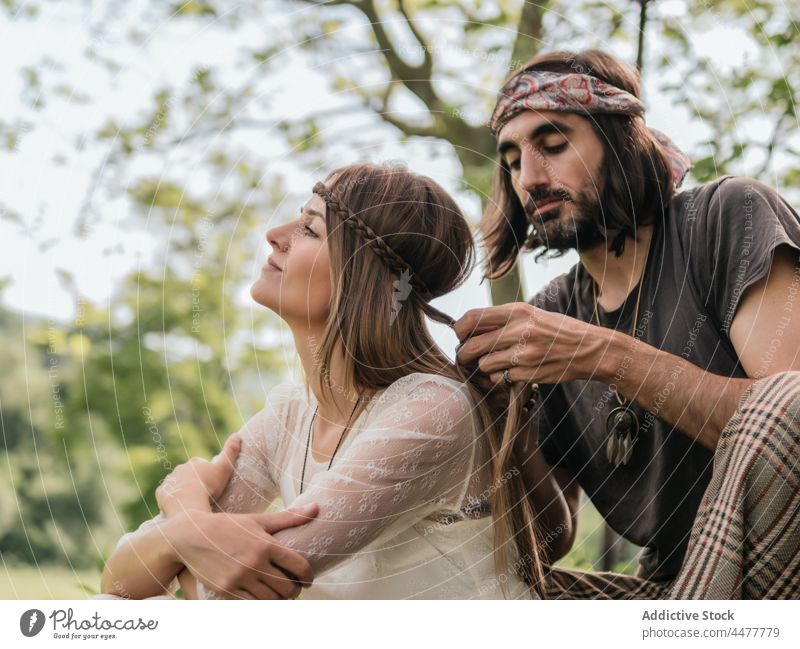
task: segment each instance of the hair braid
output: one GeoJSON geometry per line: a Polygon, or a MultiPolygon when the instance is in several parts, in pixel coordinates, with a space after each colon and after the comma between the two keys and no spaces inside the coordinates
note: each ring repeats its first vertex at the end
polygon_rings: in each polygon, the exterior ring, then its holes
{"type": "Polygon", "coordinates": [[[357,215],[353,213],[336,198],[330,190],[323,183],[319,182],[313,186],[313,191],[322,197],[328,207],[369,246],[395,273],[401,276],[405,270],[411,275],[410,281],[426,300],[433,295],[423,280],[417,275],[406,261],[390,247],[388,243],[357,215]]]}

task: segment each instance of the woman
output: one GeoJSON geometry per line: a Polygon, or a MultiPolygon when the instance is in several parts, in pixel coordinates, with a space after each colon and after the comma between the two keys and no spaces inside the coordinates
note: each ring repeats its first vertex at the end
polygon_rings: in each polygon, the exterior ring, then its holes
{"type": "Polygon", "coordinates": [[[430,305],[430,300],[453,290],[467,278],[474,260],[474,244],[468,223],[452,198],[431,179],[397,168],[358,163],[335,171],[315,189],[296,220],[268,231],[267,239],[274,251],[250,290],[254,301],[276,312],[291,329],[308,384],[281,384],[269,393],[266,406],[229,440],[215,462],[196,460],[177,468],[157,492],[161,514],[121,540],[103,572],[103,593],[144,598],[177,587],[177,574],[188,598],[261,598],[294,596],[300,582],[314,582],[302,596],[321,598],[446,598],[539,597],[542,593],[542,567],[515,445],[516,436],[525,426],[524,396],[513,391],[500,410],[435,345],[425,325],[424,315],[452,325],[453,320],[430,305]],[[225,557],[211,549],[238,537],[244,545],[257,536],[268,565],[256,574],[230,566],[256,564],[252,557],[225,557]],[[276,526],[260,514],[278,497],[301,513],[276,526]],[[212,506],[231,516],[212,513],[212,506]]]}

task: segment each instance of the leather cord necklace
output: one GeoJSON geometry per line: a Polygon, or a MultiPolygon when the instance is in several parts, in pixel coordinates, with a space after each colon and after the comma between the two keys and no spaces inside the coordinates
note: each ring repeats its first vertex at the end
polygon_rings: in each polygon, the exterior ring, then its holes
{"type": "MultiPolygon", "coordinates": [[[[636,415],[630,408],[627,400],[618,393],[615,385],[611,384],[609,387],[616,398],[619,404],[610,411],[606,419],[606,431],[607,435],[606,450],[607,460],[615,466],[626,465],[629,461],[635,444],[637,440],[640,427],[639,421],[636,415]]],[[[642,275],[639,282],[631,336],[636,339],[636,331],[638,319],[639,307],[649,253],[649,245],[648,245],[642,270],[642,275]]],[[[597,284],[592,278],[592,286],[594,306],[594,317],[598,326],[602,326],[598,313],[597,284]]]]}
{"type": "MultiPolygon", "coordinates": [[[[318,404],[316,407],[309,426],[307,437],[307,442],[302,471],[299,495],[303,493],[305,473],[309,454],[313,424],[318,412],[319,406],[318,404]]],[[[345,434],[349,429],[351,419],[357,407],[360,402],[361,398],[359,397],[356,402],[349,418],[348,417],[348,422],[340,435],[328,465],[328,470],[330,470],[335,456],[339,449],[345,434]]]]}

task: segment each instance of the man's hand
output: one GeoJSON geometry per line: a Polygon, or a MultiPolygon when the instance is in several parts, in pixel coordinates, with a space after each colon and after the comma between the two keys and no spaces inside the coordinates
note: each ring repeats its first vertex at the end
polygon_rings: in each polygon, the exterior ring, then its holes
{"type": "Polygon", "coordinates": [[[509,368],[509,379],[513,382],[555,384],[573,380],[591,378],[599,367],[605,347],[608,343],[608,330],[578,320],[562,314],[549,312],[525,303],[513,303],[501,306],[471,310],[455,323],[454,329],[461,343],[457,349],[456,359],[458,364],[469,369],[475,369],[488,376],[493,385],[501,383],[503,370],[509,368]]]}
{"type": "Polygon", "coordinates": [[[219,499],[232,476],[236,460],[241,448],[241,437],[234,433],[226,442],[221,452],[214,460],[210,461],[198,457],[192,458],[187,462],[177,466],[164,480],[155,492],[157,503],[166,517],[192,508],[211,512],[211,503],[219,499]]]}
{"type": "Polygon", "coordinates": [[[299,595],[301,588],[311,585],[314,576],[310,563],[297,552],[287,549],[272,538],[271,534],[280,530],[305,524],[318,514],[318,505],[309,505],[302,509],[262,514],[234,514],[187,511],[172,518],[170,540],[178,557],[197,580],[226,599],[289,599],[299,595]]]}

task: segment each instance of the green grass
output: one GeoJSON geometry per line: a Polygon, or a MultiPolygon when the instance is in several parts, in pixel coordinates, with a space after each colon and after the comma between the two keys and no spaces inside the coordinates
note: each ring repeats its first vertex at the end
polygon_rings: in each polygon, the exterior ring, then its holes
{"type": "Polygon", "coordinates": [[[90,595],[100,591],[100,573],[93,569],[74,571],[68,568],[58,566],[4,565],[0,564],[0,599],[85,599],[90,595]],[[89,588],[90,592],[83,588],[82,584],[89,588]]]}
{"type": "MultiPolygon", "coordinates": [[[[581,501],[577,535],[572,549],[569,554],[556,564],[560,566],[585,570],[601,570],[600,557],[602,553],[603,543],[604,524],[601,516],[584,494],[581,501]]],[[[621,559],[612,567],[613,571],[628,574],[635,574],[638,564],[636,557],[640,548],[620,538],[621,550],[621,559]]]]}

